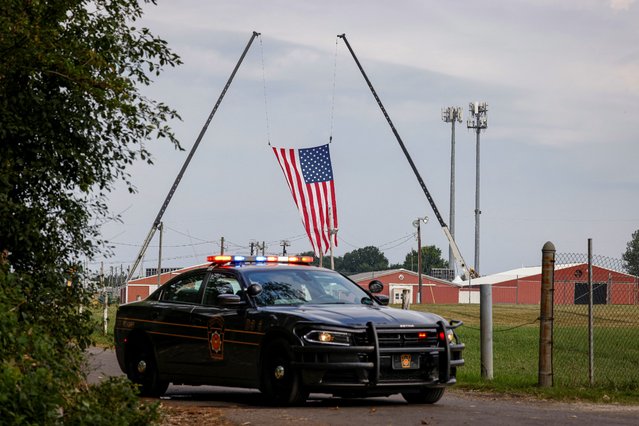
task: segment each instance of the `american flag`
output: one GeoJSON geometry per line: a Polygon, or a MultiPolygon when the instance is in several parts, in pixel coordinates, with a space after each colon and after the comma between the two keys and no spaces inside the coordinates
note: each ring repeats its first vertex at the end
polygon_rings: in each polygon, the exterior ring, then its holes
{"type": "Polygon", "coordinates": [[[330,217],[332,217],[331,229],[337,229],[337,215],[334,182],[329,149],[329,144],[320,146],[300,149],[279,148],[273,147],[273,151],[281,167],[301,216],[303,224],[316,255],[326,253],[330,246],[330,239],[332,236],[334,246],[337,246],[336,234],[330,235],[329,228],[330,217]]]}

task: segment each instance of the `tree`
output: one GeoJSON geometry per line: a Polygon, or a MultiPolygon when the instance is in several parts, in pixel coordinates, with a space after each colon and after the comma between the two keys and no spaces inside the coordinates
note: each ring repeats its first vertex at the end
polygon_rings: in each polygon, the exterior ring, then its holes
{"type": "Polygon", "coordinates": [[[339,270],[341,272],[345,274],[354,274],[362,272],[366,272],[384,270],[388,269],[389,262],[383,253],[377,247],[371,246],[360,248],[344,254],[339,270]]]}
{"type": "MultiPolygon", "coordinates": [[[[425,246],[421,248],[422,252],[422,273],[427,274],[431,273],[432,268],[448,268],[449,266],[448,262],[442,258],[442,253],[440,249],[433,245],[429,246],[425,246]]],[[[403,268],[417,272],[418,270],[418,261],[417,250],[414,249],[407,253],[403,264],[403,268]]]]}
{"type": "MultiPolygon", "coordinates": [[[[311,256],[315,258],[311,265],[315,266],[319,266],[319,257],[316,257],[314,251],[309,251],[298,254],[300,256],[311,256]]],[[[333,262],[337,271],[341,270],[343,258],[338,256],[334,256],[333,262]]],[[[330,268],[330,257],[326,255],[323,259],[323,267],[330,268]]]]}
{"type": "MultiPolygon", "coordinates": [[[[26,423],[81,423],[82,409],[97,423],[99,414],[119,404],[116,394],[129,395],[125,390],[106,395],[121,385],[111,383],[97,391],[104,400],[99,404],[95,393],[77,391],[86,385],[79,361],[88,344],[92,325],[87,310],[81,313],[77,306],[87,302],[88,293],[78,285],[83,273],[79,261],[93,256],[101,246],[97,224],[109,214],[104,200],[117,181],[124,181],[130,192],[135,190],[126,168],[138,159],[151,163],[147,143],[156,139],[167,139],[179,149],[179,144],[166,122],[180,117],[175,111],[162,103],[146,98],[139,89],[151,83],[149,75],[159,75],[163,68],[177,66],[180,61],[163,40],[154,36],[148,29],[132,26],[143,14],[138,0],[70,0],[30,2],[6,0],[0,18],[0,227],[0,293],[5,295],[0,301],[0,333],[3,339],[0,354],[0,400],[13,402],[0,405],[0,418],[26,423]],[[44,394],[41,404],[30,404],[44,394]]],[[[122,407],[134,407],[121,398],[122,407]]]]}
{"type": "Polygon", "coordinates": [[[627,244],[626,252],[621,256],[626,263],[626,267],[629,273],[633,275],[639,275],[639,229],[632,234],[632,238],[627,244]]]}

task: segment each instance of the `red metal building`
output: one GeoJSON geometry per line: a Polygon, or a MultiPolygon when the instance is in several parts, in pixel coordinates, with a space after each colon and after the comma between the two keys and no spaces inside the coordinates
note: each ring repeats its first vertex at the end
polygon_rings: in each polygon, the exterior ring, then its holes
{"type": "MultiPolygon", "coordinates": [[[[404,269],[389,270],[368,272],[348,276],[354,281],[363,288],[368,289],[368,284],[373,280],[380,280],[384,285],[383,294],[389,297],[391,304],[401,304],[403,291],[407,289],[411,303],[417,303],[418,285],[418,273],[404,269]]],[[[455,304],[460,302],[459,297],[459,293],[460,287],[452,282],[435,278],[427,275],[422,275],[422,297],[423,303],[434,304],[455,304]]]]}
{"type": "Polygon", "coordinates": [[[160,286],[175,276],[189,270],[209,265],[209,263],[196,265],[160,274],[159,282],[157,274],[139,278],[133,279],[126,284],[120,291],[120,297],[121,303],[127,303],[145,299],[147,297],[160,286]]]}
{"type": "MultiPolygon", "coordinates": [[[[479,292],[479,285],[492,285],[492,291],[493,303],[522,304],[539,304],[541,292],[541,267],[526,267],[474,279],[462,283],[463,292],[479,292]]],[[[593,304],[626,304],[635,305],[639,304],[639,279],[635,276],[596,266],[592,266],[593,304]]],[[[557,265],[555,270],[554,304],[588,304],[588,263],[567,265],[557,265]]]]}

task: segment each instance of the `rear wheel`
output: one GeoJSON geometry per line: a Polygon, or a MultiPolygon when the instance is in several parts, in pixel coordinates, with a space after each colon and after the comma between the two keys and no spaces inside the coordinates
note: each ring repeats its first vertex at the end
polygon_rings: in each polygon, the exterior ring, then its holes
{"type": "Polygon", "coordinates": [[[268,344],[264,349],[262,360],[261,383],[261,390],[269,403],[277,405],[285,405],[298,404],[304,402],[307,398],[309,394],[302,386],[301,379],[299,373],[292,364],[292,352],[289,344],[284,339],[278,339],[268,344]]]}
{"type": "Polygon", "coordinates": [[[158,368],[151,348],[147,347],[133,347],[128,359],[127,368],[127,376],[133,383],[137,384],[141,396],[158,397],[164,394],[168,388],[169,382],[160,380],[158,368]]]}
{"type": "Polygon", "coordinates": [[[403,392],[402,395],[407,402],[411,404],[432,404],[437,402],[441,399],[445,392],[445,388],[425,388],[415,392],[403,392]]]}

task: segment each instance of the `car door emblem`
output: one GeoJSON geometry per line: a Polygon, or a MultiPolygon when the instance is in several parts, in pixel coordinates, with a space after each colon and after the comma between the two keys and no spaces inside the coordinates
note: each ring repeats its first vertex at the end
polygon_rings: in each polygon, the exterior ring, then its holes
{"type": "Polygon", "coordinates": [[[209,323],[208,337],[209,345],[209,350],[211,358],[215,360],[223,360],[224,356],[224,322],[221,317],[217,317],[212,319],[209,323]]]}
{"type": "Polygon", "coordinates": [[[219,332],[215,330],[212,334],[210,342],[211,346],[211,350],[216,354],[221,352],[222,348],[222,338],[219,332]]]}

